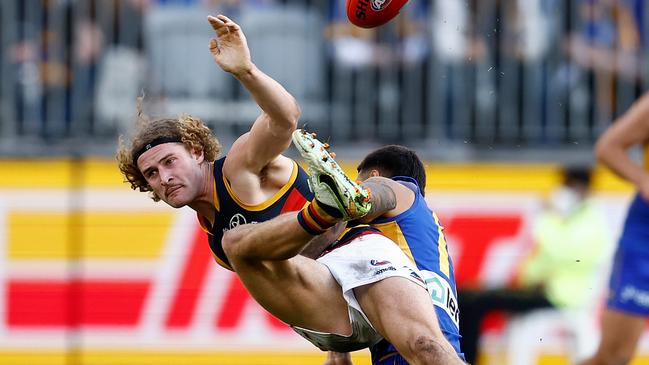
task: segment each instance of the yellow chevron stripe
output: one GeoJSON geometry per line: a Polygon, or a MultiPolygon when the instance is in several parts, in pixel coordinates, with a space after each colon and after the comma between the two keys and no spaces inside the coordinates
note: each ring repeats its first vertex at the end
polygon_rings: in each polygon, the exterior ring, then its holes
{"type": "Polygon", "coordinates": [[[82,249],[77,253],[83,258],[159,258],[173,215],[170,213],[118,213],[90,212],[81,214],[9,212],[7,220],[8,234],[8,256],[15,259],[65,258],[71,255],[69,243],[77,239],[82,249]]]}
{"type": "MultiPolygon", "coordinates": [[[[569,365],[570,363],[568,356],[557,354],[548,354],[539,354],[536,363],[538,365],[569,365]]],[[[502,353],[483,354],[478,355],[477,364],[500,364],[505,362],[506,354],[502,353]]],[[[628,365],[644,365],[649,364],[649,357],[646,353],[642,355],[636,354],[635,358],[628,365]]]]}
{"type": "MultiPolygon", "coordinates": [[[[76,353],[48,352],[32,351],[28,352],[0,352],[0,363],[10,365],[67,365],[71,363],[82,365],[160,365],[175,364],[200,365],[321,365],[324,361],[326,355],[321,352],[278,353],[272,352],[207,352],[203,353],[187,352],[162,352],[110,351],[83,351],[76,353]]],[[[353,364],[358,365],[370,365],[371,361],[367,351],[352,353],[353,364]]]]}
{"type": "MultiPolygon", "coordinates": [[[[37,350],[28,352],[14,351],[0,351],[0,363],[10,365],[67,365],[71,363],[82,365],[160,365],[175,364],[198,365],[318,365],[323,363],[326,354],[302,352],[295,353],[257,352],[174,352],[101,351],[59,352],[42,352],[37,350]]],[[[537,361],[538,365],[565,365],[569,364],[567,356],[551,354],[540,354],[537,361]]],[[[369,354],[365,351],[360,351],[352,354],[352,360],[355,365],[371,365],[369,354]]],[[[481,354],[477,364],[487,364],[498,363],[502,356],[495,354],[481,354]]],[[[629,365],[644,365],[649,363],[649,358],[647,354],[637,355],[629,365]]]]}
{"type": "MultiPolygon", "coordinates": [[[[427,189],[456,191],[465,190],[528,191],[548,192],[559,183],[558,165],[546,163],[445,163],[433,161],[425,161],[426,171],[429,175],[427,189]]],[[[0,188],[69,188],[76,185],[100,188],[128,188],[128,184],[124,183],[115,161],[109,158],[93,158],[77,164],[67,160],[0,160],[0,171],[3,171],[3,178],[0,182],[0,188]]],[[[614,175],[607,169],[600,166],[595,169],[593,178],[594,190],[602,192],[629,192],[633,190],[632,186],[614,175]]],[[[356,177],[357,161],[342,161],[341,165],[350,177],[356,177]]]]}
{"type": "Polygon", "coordinates": [[[398,224],[394,221],[388,221],[388,222],[377,224],[372,224],[371,226],[378,229],[386,236],[391,240],[396,243],[398,246],[411,261],[413,263],[415,263],[415,260],[404,234],[398,224]]]}
{"type": "Polygon", "coordinates": [[[445,236],[443,231],[443,227],[442,227],[436,214],[433,211],[433,216],[434,220],[438,227],[438,245],[439,259],[440,271],[446,275],[447,277],[451,277],[450,272],[450,264],[449,255],[447,249],[447,244],[445,240],[445,236]]]}

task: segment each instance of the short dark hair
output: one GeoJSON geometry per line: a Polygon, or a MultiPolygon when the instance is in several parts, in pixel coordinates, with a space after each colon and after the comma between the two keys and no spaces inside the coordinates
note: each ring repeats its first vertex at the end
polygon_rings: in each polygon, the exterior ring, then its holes
{"type": "Polygon", "coordinates": [[[590,186],[592,177],[592,169],[588,166],[568,166],[563,168],[562,175],[563,173],[563,181],[564,185],[579,185],[585,187],[587,190],[590,186]]]}
{"type": "Polygon", "coordinates": [[[389,145],[377,149],[367,155],[357,167],[358,172],[374,169],[378,170],[380,175],[386,177],[405,176],[410,177],[416,180],[423,195],[426,185],[426,174],[424,165],[415,152],[407,147],[399,145],[389,145]]]}

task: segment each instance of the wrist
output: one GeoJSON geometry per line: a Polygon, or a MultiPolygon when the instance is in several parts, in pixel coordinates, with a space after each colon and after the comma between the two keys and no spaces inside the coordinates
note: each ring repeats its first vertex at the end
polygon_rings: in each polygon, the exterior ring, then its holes
{"type": "Polygon", "coordinates": [[[253,63],[249,63],[248,65],[237,70],[233,72],[232,73],[234,77],[241,81],[245,79],[253,77],[257,69],[256,67],[253,63]]]}

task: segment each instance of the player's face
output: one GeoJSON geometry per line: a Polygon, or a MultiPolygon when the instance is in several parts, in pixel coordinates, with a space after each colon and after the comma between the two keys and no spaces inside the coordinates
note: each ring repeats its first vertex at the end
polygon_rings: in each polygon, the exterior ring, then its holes
{"type": "Polygon", "coordinates": [[[191,154],[182,143],[163,143],[152,148],[141,155],[137,161],[138,167],[155,194],[172,207],[177,208],[190,204],[197,198],[201,180],[201,173],[200,162],[202,162],[202,155],[191,154]]]}

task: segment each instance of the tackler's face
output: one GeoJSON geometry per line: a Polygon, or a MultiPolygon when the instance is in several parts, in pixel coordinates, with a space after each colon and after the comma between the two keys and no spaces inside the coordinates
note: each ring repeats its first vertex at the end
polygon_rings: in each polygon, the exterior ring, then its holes
{"type": "Polygon", "coordinates": [[[137,166],[156,195],[162,200],[174,208],[179,208],[191,203],[197,198],[202,178],[200,165],[203,158],[202,154],[191,153],[183,144],[174,142],[159,144],[141,154],[137,161],[137,166]]]}

